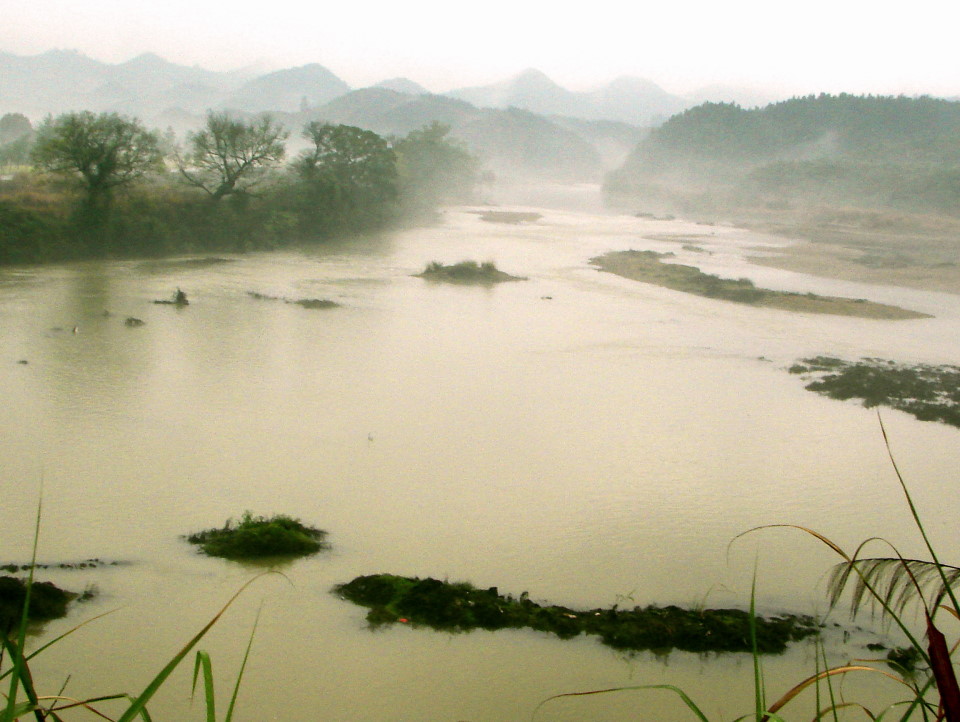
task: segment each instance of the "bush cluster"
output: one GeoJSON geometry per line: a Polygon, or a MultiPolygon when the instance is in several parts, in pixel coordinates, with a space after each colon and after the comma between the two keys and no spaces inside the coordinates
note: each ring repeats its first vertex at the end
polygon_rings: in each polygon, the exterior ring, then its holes
{"type": "Polygon", "coordinates": [[[751,651],[751,622],[755,625],[758,652],[781,653],[789,642],[816,634],[819,628],[813,618],[793,615],[751,619],[750,613],[734,609],[685,610],[675,606],[651,606],[622,610],[616,608],[577,610],[557,605],[541,605],[533,602],[525,592],[518,598],[500,594],[497,588],[479,589],[468,583],[378,574],[358,577],[335,588],[335,592],[353,603],[370,608],[367,619],[374,626],[399,622],[418,624],[445,631],[492,630],[525,627],[552,633],[566,640],[582,633],[597,635],[607,646],[626,651],[678,649],[698,652],[751,651]]]}
{"type": "Polygon", "coordinates": [[[330,546],[325,540],[328,532],[305,525],[298,520],[283,514],[270,517],[254,516],[249,511],[244,513],[239,523],[229,519],[223,527],[205,530],[186,536],[189,542],[198,545],[206,555],[237,559],[277,556],[300,556],[313,554],[330,546]]]}

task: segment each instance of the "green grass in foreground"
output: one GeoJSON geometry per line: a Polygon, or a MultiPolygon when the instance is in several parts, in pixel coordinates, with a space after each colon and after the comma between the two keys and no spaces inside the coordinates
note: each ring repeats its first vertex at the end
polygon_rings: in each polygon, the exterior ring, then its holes
{"type": "Polygon", "coordinates": [[[187,541],[200,547],[204,554],[233,559],[254,558],[272,556],[300,556],[314,554],[330,546],[325,540],[327,532],[303,524],[298,520],[282,514],[271,517],[254,516],[248,510],[237,524],[229,519],[223,527],[205,530],[187,536],[187,541]]]}
{"type": "MultiPolygon", "coordinates": [[[[854,615],[865,605],[869,605],[909,639],[908,646],[897,648],[881,659],[860,659],[829,667],[823,647],[819,645],[814,659],[815,673],[797,682],[772,703],[768,698],[754,624],[751,633],[753,645],[754,710],[738,717],[733,722],[783,722],[788,719],[807,720],[887,720],[937,722],[960,722],[960,693],[953,656],[960,645],[948,641],[935,620],[938,613],[952,617],[948,623],[951,630],[960,616],[960,606],[953,588],[960,582],[960,567],[941,562],[931,542],[907,486],[894,459],[881,420],[881,429],[889,458],[929,558],[907,559],[889,542],[879,537],[868,538],[851,555],[826,536],[809,528],[790,523],[756,528],[738,536],[774,527],[791,528],[815,538],[843,560],[833,568],[828,584],[831,607],[837,605],[845,593],[852,592],[851,610],[854,615]],[[845,691],[847,675],[880,677],[893,690],[903,695],[893,703],[854,698],[845,691]],[[915,603],[925,623],[925,634],[920,635],[909,622],[917,617],[906,608],[915,603]],[[886,556],[866,557],[865,547],[878,544],[885,547],[886,556]],[[782,715],[787,704],[797,713],[790,718],[782,715]]],[[[699,722],[711,722],[687,691],[670,684],[639,684],[556,694],[539,702],[530,719],[534,720],[545,706],[561,704],[565,699],[630,692],[643,694],[666,691],[676,696],[699,722]]],[[[751,618],[754,610],[755,586],[751,594],[751,618]]],[[[836,367],[836,359],[826,359],[826,365],[836,367]]]]}
{"type": "MultiPolygon", "coordinates": [[[[771,525],[796,529],[818,540],[841,558],[828,583],[832,607],[852,586],[854,614],[867,600],[904,634],[910,643],[881,659],[859,660],[829,667],[823,647],[819,643],[811,661],[812,673],[769,702],[761,659],[764,648],[763,620],[755,615],[756,583],[751,590],[749,612],[742,612],[747,626],[738,630],[753,658],[752,673],[755,703],[752,710],[732,721],[771,722],[787,720],[888,720],[936,722],[960,721],[960,691],[952,657],[959,645],[949,643],[934,618],[952,617],[948,629],[955,630],[960,608],[953,588],[960,580],[960,568],[940,562],[909,491],[891,454],[891,462],[926,550],[927,559],[906,559],[892,544],[874,536],[849,554],[820,532],[792,524],[771,525]],[[903,695],[893,704],[853,698],[840,681],[849,675],[875,675],[903,695]],[[917,634],[905,610],[915,602],[925,623],[925,635],[917,634]],[[866,545],[884,544],[886,556],[866,557],[866,545]],[[787,705],[797,713],[788,718],[782,714],[787,705]]],[[[598,629],[614,620],[616,609],[579,612],[561,607],[536,605],[524,594],[518,599],[500,595],[495,588],[480,590],[466,584],[375,574],[338,587],[339,592],[372,609],[373,621],[422,623],[453,630],[470,628],[469,624],[487,629],[522,626],[553,631],[563,637],[598,629]],[[556,619],[563,632],[525,622],[523,615],[530,619],[556,619]]],[[[28,609],[35,587],[36,547],[36,535],[19,623],[1,638],[0,679],[8,689],[0,692],[0,722],[28,719],[38,722],[96,718],[125,722],[151,719],[146,706],[171,675],[240,594],[261,575],[247,582],[164,666],[137,696],[122,692],[77,700],[59,693],[39,696],[29,667],[36,656],[78,629],[79,625],[28,653],[25,648],[28,609]]],[[[645,694],[665,691],[678,697],[693,719],[711,722],[686,691],[671,684],[641,684],[570,692],[546,697],[532,710],[531,721],[548,705],[554,706],[566,699],[629,692],[645,694]]],[[[207,722],[217,722],[210,655],[197,651],[193,677],[194,689],[202,674],[207,722]]],[[[251,633],[223,722],[231,720],[253,639],[251,633]]],[[[670,618],[666,626],[672,634],[688,623],[680,618],[670,618]]],[[[125,640],[131,653],[144,653],[138,639],[125,640]]],[[[251,718],[263,718],[270,710],[251,709],[251,718]]],[[[310,718],[324,718],[323,710],[315,710],[310,718]]],[[[643,701],[638,704],[638,715],[644,715],[643,701]]],[[[685,614],[703,615],[707,612],[693,611],[685,614]]]]}

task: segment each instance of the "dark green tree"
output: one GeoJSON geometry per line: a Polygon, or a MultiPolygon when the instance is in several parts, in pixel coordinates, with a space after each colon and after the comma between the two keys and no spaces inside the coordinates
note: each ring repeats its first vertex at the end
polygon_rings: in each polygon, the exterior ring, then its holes
{"type": "Polygon", "coordinates": [[[303,185],[307,217],[311,225],[326,230],[338,228],[361,228],[380,225],[392,215],[397,197],[397,156],[384,139],[374,132],[347,125],[335,125],[314,121],[304,128],[303,135],[313,145],[299,155],[294,167],[303,185]]]}
{"type": "Polygon", "coordinates": [[[0,166],[5,166],[10,165],[14,166],[25,165],[29,163],[32,138],[32,132],[4,144],[0,144],[0,166]]]}
{"type": "Polygon", "coordinates": [[[86,193],[87,220],[97,224],[104,221],[110,205],[113,189],[131,184],[151,172],[163,171],[163,159],[157,135],[143,127],[139,120],[112,113],[94,114],[88,111],[63,114],[55,118],[49,117],[39,126],[30,158],[37,167],[50,172],[76,177],[83,183],[86,193]]]}
{"type": "Polygon", "coordinates": [[[244,195],[265,178],[268,170],[281,162],[285,154],[285,141],[289,134],[267,114],[249,122],[234,119],[227,113],[210,112],[203,130],[189,134],[187,152],[177,158],[181,175],[192,185],[205,191],[213,201],[217,202],[230,195],[244,195]]]}
{"type": "Polygon", "coordinates": [[[8,113],[0,117],[0,146],[7,145],[33,133],[33,128],[28,118],[20,113],[8,113]]]}
{"type": "Polygon", "coordinates": [[[451,127],[436,122],[411,132],[406,137],[394,141],[393,148],[397,155],[402,199],[409,209],[415,212],[430,209],[439,204],[464,202],[470,199],[479,181],[479,161],[460,144],[448,137],[451,127]]]}

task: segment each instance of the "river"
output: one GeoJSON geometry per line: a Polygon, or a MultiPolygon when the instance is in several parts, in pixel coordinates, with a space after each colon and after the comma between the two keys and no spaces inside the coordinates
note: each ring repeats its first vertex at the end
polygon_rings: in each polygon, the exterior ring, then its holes
{"type": "MultiPolygon", "coordinates": [[[[906,555],[924,555],[886,454],[875,411],[813,395],[786,368],[800,357],[818,354],[946,364],[960,361],[960,296],[815,278],[749,264],[746,251],[787,242],[730,227],[523,206],[543,215],[535,224],[485,223],[474,208],[450,208],[437,225],[311,250],[225,257],[220,263],[115,261],[0,270],[0,462],[4,471],[0,561],[28,561],[42,492],[39,561],[117,560],[124,564],[39,573],[70,589],[95,586],[98,594],[34,637],[34,645],[100,613],[110,612],[43,653],[33,668],[42,689],[75,696],[138,691],[259,567],[199,556],[180,536],[249,511],[290,514],[329,531],[332,551],[290,563],[249,587],[200,646],[212,654],[222,712],[258,610],[262,609],[238,705],[238,720],[520,720],[551,694],[626,685],[675,683],[716,719],[732,719],[752,709],[752,667],[749,655],[618,655],[589,637],[566,641],[528,631],[452,635],[402,626],[371,632],[360,609],[329,594],[333,584],[376,572],[448,578],[568,606],[668,604],[747,607],[755,567],[759,610],[825,614],[823,575],[836,560],[824,547],[796,530],[769,529],[731,540],[752,527],[783,522],[814,527],[850,549],[869,536],[884,535],[906,555]],[[753,279],[759,286],[866,298],[935,314],[931,320],[889,321],[795,314],[700,298],[598,272],[587,260],[607,250],[669,250],[712,273],[753,279]],[[428,261],[488,260],[527,280],[488,288],[432,284],[414,276],[428,261]],[[327,311],[250,297],[250,291],[280,299],[329,298],[341,305],[327,311]],[[152,304],[180,287],[189,295],[187,308],[152,304]],[[140,328],[123,324],[128,315],[146,321],[140,328]]],[[[959,542],[953,486],[960,463],[959,430],[884,411],[892,447],[935,542],[948,558],[959,542]]],[[[652,690],[549,702],[537,720],[692,719],[673,694],[652,690]]],[[[815,648],[805,643],[764,663],[771,699],[814,670],[815,648]]],[[[202,719],[201,704],[189,702],[191,659],[150,705],[155,719],[202,719]]],[[[830,645],[831,662],[868,655],[855,636],[830,645]]],[[[876,700],[895,692],[881,681],[864,693],[876,700]]],[[[797,709],[812,718],[812,700],[797,709]]]]}

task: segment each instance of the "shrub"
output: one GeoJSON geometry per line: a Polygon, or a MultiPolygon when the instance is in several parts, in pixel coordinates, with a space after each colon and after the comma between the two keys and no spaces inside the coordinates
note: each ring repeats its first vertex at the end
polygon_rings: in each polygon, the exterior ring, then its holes
{"type": "Polygon", "coordinates": [[[204,554],[234,559],[253,558],[271,556],[301,556],[313,554],[330,546],[324,541],[328,532],[303,525],[299,520],[282,514],[268,518],[261,516],[254,517],[248,510],[237,524],[229,519],[222,528],[209,529],[187,536],[187,541],[200,547],[204,554]]]}

